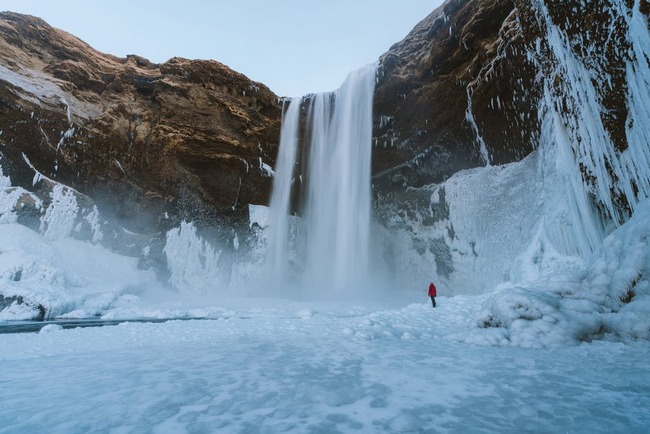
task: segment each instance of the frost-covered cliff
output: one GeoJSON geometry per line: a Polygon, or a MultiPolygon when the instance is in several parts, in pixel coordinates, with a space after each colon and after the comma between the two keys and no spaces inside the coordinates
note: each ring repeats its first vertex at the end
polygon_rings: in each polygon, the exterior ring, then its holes
{"type": "MultiPolygon", "coordinates": [[[[628,2],[536,1],[526,2],[488,1],[457,2],[450,0],[416,27],[406,39],[393,47],[382,59],[386,76],[380,79],[377,91],[379,133],[374,153],[379,161],[389,152],[398,152],[392,167],[374,176],[379,215],[391,227],[398,221],[416,220],[428,229],[449,218],[455,200],[478,202],[466,218],[483,214],[487,208],[510,209],[526,195],[511,198],[513,190],[529,184],[537,189],[526,206],[530,210],[534,202],[548,210],[547,228],[559,253],[584,257],[598,248],[604,236],[631,216],[637,204],[648,197],[650,166],[649,75],[648,68],[648,7],[645,1],[628,2]],[[494,175],[495,188],[486,179],[465,187],[458,200],[446,193],[464,174],[458,170],[484,166],[483,174],[510,171],[489,166],[518,161],[525,157],[537,161],[536,165],[523,161],[518,165],[536,167],[509,183],[494,175]],[[487,57],[467,44],[477,40],[472,30],[479,20],[492,31],[481,33],[487,57]],[[392,116],[383,115],[384,99],[392,95],[390,88],[404,88],[392,116]],[[440,122],[440,116],[454,117],[455,131],[464,131],[468,135],[454,134],[440,122]],[[452,105],[438,103],[443,89],[455,95],[452,105]],[[437,184],[433,205],[425,191],[437,184]],[[448,73],[452,65],[461,72],[453,75],[454,86],[448,73]],[[444,53],[452,53],[445,62],[434,62],[444,53]],[[485,188],[494,194],[477,194],[485,188]],[[468,158],[464,164],[456,164],[461,158],[468,158]],[[441,36],[443,23],[448,33],[441,36]],[[455,179],[439,184],[454,174],[455,179]]],[[[417,250],[429,250],[442,270],[455,268],[450,264],[452,245],[460,236],[458,223],[448,230],[445,243],[441,235],[422,245],[422,230],[410,230],[417,250]]],[[[492,270],[496,281],[508,270],[492,270]]],[[[475,236],[465,239],[467,245],[480,243],[475,236]]],[[[502,225],[506,233],[506,219],[490,218],[502,225]]],[[[506,263],[517,248],[507,248],[506,263]]],[[[471,175],[467,182],[472,184],[478,175],[471,175]]]]}
{"type": "MultiPolygon", "coordinates": [[[[440,282],[446,293],[482,293],[502,288],[488,304],[479,326],[501,329],[502,342],[516,341],[525,333],[538,333],[542,340],[561,329],[567,316],[575,329],[565,335],[569,339],[585,339],[609,333],[648,337],[648,280],[650,276],[650,249],[647,243],[648,197],[650,166],[650,96],[648,2],[534,0],[517,2],[501,28],[499,41],[507,34],[519,35],[520,49],[494,59],[495,66],[517,55],[527,66],[518,73],[535,72],[528,80],[527,101],[535,103],[532,112],[516,98],[500,97],[486,108],[476,105],[475,92],[468,92],[466,124],[476,135],[476,155],[488,156],[471,169],[457,171],[446,166],[446,160],[437,159],[424,167],[425,174],[435,164],[453,173],[449,179],[422,186],[418,164],[398,167],[400,176],[390,179],[392,188],[378,193],[377,209],[384,226],[383,232],[389,260],[400,282],[414,288],[430,279],[440,282]],[[509,138],[509,130],[488,122],[484,115],[499,109],[506,117],[513,113],[525,125],[521,131],[524,148],[532,145],[524,160],[512,154],[513,162],[497,166],[490,159],[493,137],[509,138]],[[621,311],[634,312],[624,326],[612,320],[621,311]],[[418,178],[408,176],[411,170],[418,178]]],[[[510,83],[513,77],[500,77],[504,69],[495,67],[489,74],[494,84],[510,83]]],[[[491,87],[488,77],[478,78],[475,85],[491,87]]],[[[454,21],[441,9],[437,13],[443,21],[454,21]]]]}

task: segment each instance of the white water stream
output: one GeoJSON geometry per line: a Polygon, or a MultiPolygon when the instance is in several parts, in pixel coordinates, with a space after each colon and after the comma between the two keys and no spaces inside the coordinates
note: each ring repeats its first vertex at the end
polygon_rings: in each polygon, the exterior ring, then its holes
{"type": "Polygon", "coordinates": [[[369,267],[369,238],[371,198],[370,183],[372,121],[372,106],[375,82],[376,66],[370,65],[351,74],[336,92],[311,95],[303,99],[291,99],[285,111],[271,204],[268,262],[277,276],[288,276],[290,251],[288,242],[290,230],[288,215],[291,206],[292,188],[303,181],[302,217],[296,247],[301,253],[294,269],[313,286],[341,289],[357,286],[368,279],[369,267]],[[299,179],[295,173],[297,141],[302,143],[304,156],[303,173],[299,179]],[[299,140],[300,103],[308,103],[304,140],[299,140]]]}

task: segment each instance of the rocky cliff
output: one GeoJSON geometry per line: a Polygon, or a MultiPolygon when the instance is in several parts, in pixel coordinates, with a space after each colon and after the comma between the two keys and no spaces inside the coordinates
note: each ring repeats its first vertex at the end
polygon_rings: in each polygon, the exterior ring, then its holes
{"type": "Polygon", "coordinates": [[[539,92],[535,84],[536,70],[529,60],[517,12],[511,0],[449,0],[417,25],[406,38],[392,47],[380,58],[381,71],[376,93],[375,111],[377,118],[374,157],[375,180],[385,191],[405,185],[416,186],[442,181],[459,170],[486,164],[502,164],[520,159],[533,149],[537,135],[536,108],[539,92]]]}
{"type": "MultiPolygon", "coordinates": [[[[553,123],[563,131],[590,200],[606,220],[618,225],[628,218],[639,198],[647,197],[650,183],[637,164],[650,134],[630,122],[646,113],[647,82],[635,82],[632,77],[642,77],[649,62],[630,26],[641,27],[647,37],[648,0],[586,2],[579,0],[448,0],[381,56],[374,105],[373,185],[381,218],[398,214],[411,218],[426,215],[425,225],[444,219],[450,210],[441,188],[439,204],[432,208],[428,185],[440,183],[462,169],[520,161],[540,146],[544,126],[553,123]]],[[[245,224],[247,204],[268,204],[281,115],[279,99],[263,85],[252,81],[217,62],[174,58],[159,66],[137,56],[118,58],[97,52],[83,42],[32,17],[3,12],[0,21],[0,164],[13,183],[34,192],[46,204],[56,200],[52,192],[58,182],[73,188],[88,217],[96,203],[102,217],[153,238],[184,220],[208,222],[233,236],[232,227],[245,224]]],[[[38,201],[25,197],[20,219],[37,226],[44,208],[34,209],[38,201]]],[[[443,242],[435,252],[438,261],[448,250],[443,242]]]]}
{"type": "Polygon", "coordinates": [[[650,8],[648,1],[514,0],[448,0],[380,59],[382,73],[376,89],[375,113],[374,184],[378,214],[387,231],[388,258],[392,268],[406,279],[425,280],[432,274],[450,291],[462,288],[479,292],[505,281],[517,282],[538,277],[557,267],[559,256],[586,258],[601,248],[604,239],[614,228],[624,225],[650,195],[650,38],[648,28],[650,8]]]}
{"type": "Polygon", "coordinates": [[[414,208],[420,200],[409,188],[440,182],[462,169],[519,161],[539,146],[543,111],[551,107],[557,111],[569,133],[572,150],[582,171],[583,181],[606,218],[620,222],[630,215],[629,200],[643,183],[618,166],[621,155],[628,148],[630,99],[628,69],[631,62],[647,62],[643,54],[633,52],[629,26],[637,14],[646,26],[650,7],[646,0],[584,2],[576,0],[448,0],[419,24],[402,40],[380,58],[380,75],[375,98],[375,146],[373,152],[373,180],[381,209],[386,204],[391,211],[414,208]],[[603,130],[600,142],[607,142],[606,149],[597,150],[596,140],[582,140],[579,128],[586,129],[582,107],[589,104],[603,130]],[[593,82],[593,101],[586,101],[586,94],[581,94],[577,69],[593,82]],[[609,177],[597,179],[592,160],[609,169],[609,177]]]}
{"type": "MultiPolygon", "coordinates": [[[[104,217],[117,221],[132,232],[156,232],[186,219],[228,222],[241,221],[249,203],[266,203],[272,182],[265,164],[274,161],[279,132],[280,108],[276,96],[263,84],[257,83],[217,62],[174,58],[162,64],[154,64],[136,55],[119,58],[98,52],[80,40],[33,17],[3,12],[0,17],[0,165],[15,185],[31,189],[36,171],[55,183],[60,182],[93,199],[104,217]]],[[[45,187],[41,197],[47,202],[50,198],[45,187]]]]}

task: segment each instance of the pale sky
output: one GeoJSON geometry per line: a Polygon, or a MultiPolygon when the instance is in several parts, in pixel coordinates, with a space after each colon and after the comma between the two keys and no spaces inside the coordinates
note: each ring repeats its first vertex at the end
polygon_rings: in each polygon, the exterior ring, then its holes
{"type": "Polygon", "coordinates": [[[196,59],[215,59],[257,81],[264,83],[280,96],[299,96],[307,93],[334,90],[341,84],[349,72],[374,61],[394,43],[399,41],[420,21],[441,4],[443,0],[188,0],[174,2],[163,0],[1,0],[0,9],[39,16],[53,26],[71,33],[101,51],[122,57],[128,54],[137,54],[159,64],[174,56],[196,59]]]}

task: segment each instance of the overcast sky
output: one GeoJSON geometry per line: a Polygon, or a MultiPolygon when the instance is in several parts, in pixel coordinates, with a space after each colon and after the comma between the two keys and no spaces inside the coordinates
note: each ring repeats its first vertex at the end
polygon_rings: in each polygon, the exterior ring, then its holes
{"type": "Polygon", "coordinates": [[[160,64],[173,56],[217,60],[257,81],[264,83],[280,96],[298,96],[306,93],[332,90],[338,87],[349,72],[374,61],[394,43],[399,41],[420,21],[441,4],[443,0],[180,0],[1,0],[0,9],[40,16],[50,24],[77,36],[98,50],[116,55],[138,54],[160,64]]]}

